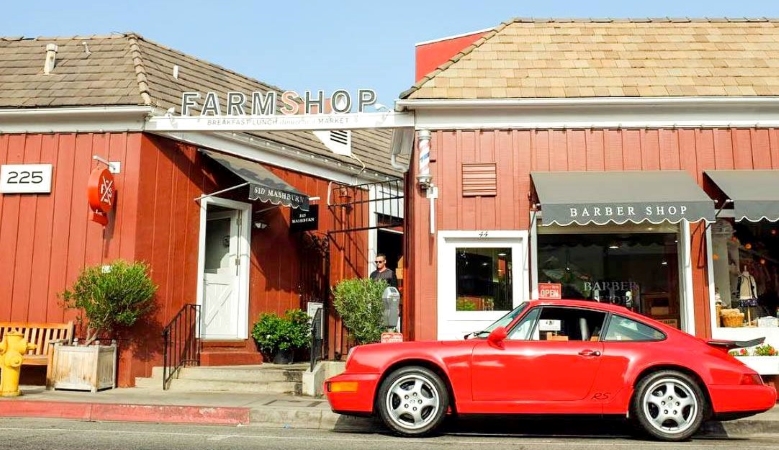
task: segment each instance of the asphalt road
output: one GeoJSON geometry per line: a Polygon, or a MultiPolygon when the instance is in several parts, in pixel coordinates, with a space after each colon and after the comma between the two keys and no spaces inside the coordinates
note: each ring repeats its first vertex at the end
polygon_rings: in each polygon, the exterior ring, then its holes
{"type": "Polygon", "coordinates": [[[362,434],[356,433],[292,429],[271,429],[247,426],[241,427],[227,427],[132,423],[84,422],[46,419],[0,419],[0,449],[29,450],[55,449],[60,450],[127,450],[176,450],[180,449],[215,450],[271,450],[313,449],[322,450],[395,450],[412,447],[416,450],[472,450],[475,446],[488,445],[503,449],[552,450],[601,449],[607,448],[631,450],[656,449],[671,449],[710,450],[714,448],[730,449],[736,447],[740,449],[776,449],[778,436],[766,436],[737,439],[696,439],[689,442],[674,444],[638,440],[622,436],[593,436],[509,435],[468,430],[465,434],[450,429],[446,435],[422,439],[401,438],[379,433],[362,434]]]}

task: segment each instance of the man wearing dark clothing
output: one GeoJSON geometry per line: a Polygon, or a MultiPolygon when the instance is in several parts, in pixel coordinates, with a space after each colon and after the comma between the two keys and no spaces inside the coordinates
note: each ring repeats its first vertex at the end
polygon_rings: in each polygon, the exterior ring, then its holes
{"type": "Polygon", "coordinates": [[[378,268],[369,275],[372,280],[385,280],[389,286],[396,287],[396,289],[398,285],[398,281],[394,272],[386,267],[386,255],[379,253],[376,257],[375,263],[378,268]]]}

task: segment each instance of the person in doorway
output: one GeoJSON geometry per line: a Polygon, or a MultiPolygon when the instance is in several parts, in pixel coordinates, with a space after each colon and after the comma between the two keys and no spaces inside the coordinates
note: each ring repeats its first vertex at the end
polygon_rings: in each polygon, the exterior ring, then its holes
{"type": "Polygon", "coordinates": [[[398,281],[394,271],[386,267],[386,255],[379,253],[374,261],[377,267],[370,275],[370,279],[375,280],[385,280],[388,284],[390,286],[397,288],[398,286],[398,281]]]}

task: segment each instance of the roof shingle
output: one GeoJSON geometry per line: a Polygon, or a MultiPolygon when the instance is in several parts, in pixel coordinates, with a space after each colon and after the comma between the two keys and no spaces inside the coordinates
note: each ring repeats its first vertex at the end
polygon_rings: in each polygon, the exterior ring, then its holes
{"type": "MultiPolygon", "coordinates": [[[[171,107],[180,108],[181,93],[185,91],[217,92],[223,102],[228,91],[252,92],[283,91],[281,89],[150,41],[136,34],[128,33],[103,36],[87,36],[44,38],[0,38],[0,108],[81,107],[95,106],[142,105],[152,106],[165,110],[171,107]],[[49,43],[58,45],[55,69],[46,76],[43,71],[46,49],[49,43]],[[178,78],[173,76],[173,67],[178,65],[178,78]]],[[[396,176],[401,175],[389,162],[391,131],[383,130],[355,130],[352,137],[352,151],[369,169],[385,175],[396,176]]],[[[307,152],[337,160],[349,166],[362,168],[355,160],[332,153],[311,132],[305,131],[258,132],[253,135],[307,152]]]]}
{"type": "Polygon", "coordinates": [[[635,19],[537,20],[520,18],[503,23],[432,72],[402,94],[400,98],[421,99],[479,99],[569,97],[747,96],[779,96],[779,79],[775,71],[779,63],[779,19],[635,19]]]}

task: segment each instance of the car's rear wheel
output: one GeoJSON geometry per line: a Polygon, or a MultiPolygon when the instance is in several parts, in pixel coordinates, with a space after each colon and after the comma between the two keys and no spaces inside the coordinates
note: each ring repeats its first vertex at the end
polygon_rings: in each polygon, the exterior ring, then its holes
{"type": "Polygon", "coordinates": [[[631,405],[631,416],[638,426],[651,437],[665,441],[681,441],[689,438],[698,431],[702,423],[706,407],[706,399],[697,383],[690,377],[684,373],[673,371],[659,371],[644,377],[638,384],[631,405]]]}
{"type": "Polygon", "coordinates": [[[395,370],[382,382],[377,399],[377,406],[380,416],[387,427],[395,433],[404,436],[422,436],[432,433],[444,420],[449,404],[449,396],[446,386],[439,376],[427,368],[416,366],[409,366],[395,370]]]}

